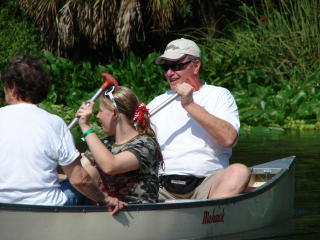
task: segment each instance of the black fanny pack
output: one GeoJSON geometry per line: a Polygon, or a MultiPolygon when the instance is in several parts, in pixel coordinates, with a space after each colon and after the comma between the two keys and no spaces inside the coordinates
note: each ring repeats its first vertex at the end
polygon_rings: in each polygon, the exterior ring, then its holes
{"type": "Polygon", "coordinates": [[[193,191],[196,187],[200,185],[204,179],[205,178],[199,178],[194,176],[188,175],[162,175],[164,176],[160,176],[160,185],[166,189],[167,191],[178,194],[184,194],[193,191]]]}

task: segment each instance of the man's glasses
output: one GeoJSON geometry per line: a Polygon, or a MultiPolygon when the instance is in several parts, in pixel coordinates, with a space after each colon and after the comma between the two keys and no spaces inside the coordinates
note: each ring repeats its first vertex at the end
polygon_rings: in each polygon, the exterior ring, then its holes
{"type": "Polygon", "coordinates": [[[112,102],[116,110],[117,108],[118,110],[117,105],[115,99],[112,93],[113,91],[114,93],[115,87],[116,86],[113,86],[107,89],[106,90],[104,94],[106,97],[110,97],[109,98],[112,102]]]}
{"type": "Polygon", "coordinates": [[[192,62],[191,60],[186,62],[181,63],[171,64],[162,64],[161,66],[166,73],[170,68],[173,71],[178,71],[182,70],[185,66],[191,62],[192,62]]]}

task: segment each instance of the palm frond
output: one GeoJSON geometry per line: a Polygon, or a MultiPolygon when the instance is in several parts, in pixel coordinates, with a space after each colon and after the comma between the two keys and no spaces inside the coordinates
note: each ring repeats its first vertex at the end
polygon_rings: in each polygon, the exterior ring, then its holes
{"type": "Polygon", "coordinates": [[[149,3],[148,9],[153,17],[154,22],[154,26],[157,26],[160,30],[165,32],[169,30],[171,25],[173,24],[173,15],[176,10],[184,4],[185,4],[186,0],[150,0],[149,3]]]}
{"type": "Polygon", "coordinates": [[[64,48],[70,48],[74,46],[75,42],[79,41],[78,37],[77,36],[77,32],[75,29],[76,22],[75,21],[74,15],[73,15],[75,11],[75,2],[71,1],[68,1],[61,9],[58,14],[56,19],[56,23],[58,32],[58,47],[59,49],[64,48]]]}
{"type": "Polygon", "coordinates": [[[130,41],[135,40],[144,39],[144,34],[142,30],[143,28],[143,23],[141,15],[141,11],[140,4],[138,0],[122,0],[118,16],[117,18],[118,20],[116,24],[116,41],[118,45],[123,52],[127,51],[130,45],[130,41]]]}
{"type": "Polygon", "coordinates": [[[109,38],[113,36],[116,20],[114,16],[117,11],[117,1],[115,0],[97,0],[93,6],[93,29],[91,39],[92,44],[94,47],[99,46],[101,46],[105,44],[109,38]]]}
{"type": "Polygon", "coordinates": [[[174,14],[187,0],[151,0],[147,1],[141,0],[60,0],[18,0],[21,7],[41,28],[44,41],[46,48],[51,50],[59,56],[63,55],[66,56],[66,50],[77,48],[83,43],[89,44],[89,48],[96,49],[100,47],[106,47],[107,44],[113,44],[112,49],[116,47],[123,53],[127,53],[130,48],[134,43],[145,40],[145,29],[150,29],[150,25],[165,33],[172,27],[174,14]]]}
{"type": "Polygon", "coordinates": [[[55,19],[61,7],[65,4],[66,0],[19,0],[19,4],[24,11],[35,20],[35,23],[41,26],[45,25],[48,27],[54,27],[55,25],[55,19]]]}

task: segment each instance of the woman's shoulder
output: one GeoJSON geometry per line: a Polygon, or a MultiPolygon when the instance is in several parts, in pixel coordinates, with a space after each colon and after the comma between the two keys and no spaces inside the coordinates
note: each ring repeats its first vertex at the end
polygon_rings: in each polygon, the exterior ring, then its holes
{"type": "Polygon", "coordinates": [[[158,148],[158,145],[156,141],[153,137],[147,135],[141,134],[140,134],[133,139],[124,145],[127,145],[123,148],[127,149],[131,149],[142,153],[148,154],[147,153],[155,152],[158,148]]]}
{"type": "Polygon", "coordinates": [[[141,143],[149,143],[154,145],[155,143],[156,145],[156,141],[155,138],[148,135],[140,134],[132,140],[132,144],[133,143],[135,144],[140,142],[141,143]]]}

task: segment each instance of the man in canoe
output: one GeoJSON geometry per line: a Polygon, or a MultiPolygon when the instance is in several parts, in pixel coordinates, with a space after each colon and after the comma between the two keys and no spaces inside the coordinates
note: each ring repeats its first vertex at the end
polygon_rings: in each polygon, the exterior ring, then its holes
{"type": "Polygon", "coordinates": [[[168,44],[163,54],[156,59],[156,64],[160,64],[164,71],[165,78],[169,84],[171,89],[150,102],[148,106],[151,111],[175,94],[179,96],[152,116],[151,120],[163,153],[164,163],[164,170],[160,172],[160,181],[162,185],[159,191],[159,198],[172,199],[178,198],[187,199],[201,199],[226,197],[238,194],[246,188],[251,173],[245,165],[238,163],[229,165],[229,159],[232,153],[232,148],[236,143],[240,125],[237,105],[231,93],[225,88],[209,85],[200,80],[200,72],[202,63],[200,50],[196,43],[190,40],[182,38],[173,41],[168,44]]]}
{"type": "Polygon", "coordinates": [[[50,89],[49,75],[43,68],[42,63],[39,59],[29,56],[14,56],[4,71],[1,79],[3,84],[7,106],[0,108],[0,130],[1,134],[0,143],[1,148],[0,155],[0,202],[9,203],[40,205],[55,205],[59,206],[79,204],[80,199],[70,198],[70,193],[76,191],[72,186],[98,204],[107,205],[113,215],[126,204],[101,192],[95,185],[91,178],[81,165],[80,160],[80,155],[74,144],[73,138],[64,121],[59,117],[47,112],[36,105],[46,99],[50,89]],[[70,181],[71,185],[66,181],[60,186],[57,171],[57,165],[60,165],[70,181]]]}

